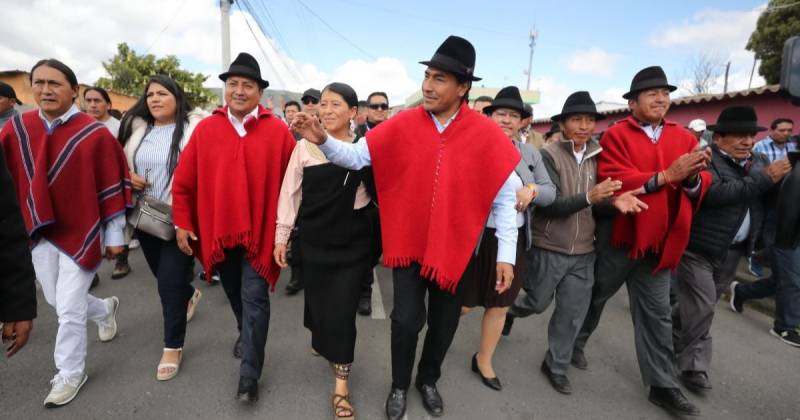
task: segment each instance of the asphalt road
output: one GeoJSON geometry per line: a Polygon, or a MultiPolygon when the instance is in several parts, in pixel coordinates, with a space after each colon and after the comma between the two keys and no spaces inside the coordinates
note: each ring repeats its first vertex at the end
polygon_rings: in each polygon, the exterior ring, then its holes
{"type": "MultiPolygon", "coordinates": [[[[302,327],[303,295],[288,297],[282,292],[288,273],[284,272],[276,293],[271,296],[272,313],[264,374],[261,380],[261,399],[255,406],[242,406],[233,399],[238,379],[238,362],[230,354],[236,336],[235,323],[221,287],[194,282],[205,294],[188,329],[182,371],[173,381],[160,383],[154,379],[162,345],[162,318],[155,283],[138,250],[130,255],[134,272],[124,280],[109,280],[110,264],[104,264],[100,271],[103,281],[93,292],[97,297],[118,296],[121,302],[118,318],[119,334],[111,343],[99,343],[95,326],[90,323],[87,368],[89,380],[77,398],[67,406],[56,409],[42,408],[54,372],[52,353],[57,326],[54,312],[41,297],[32,339],[22,352],[10,360],[0,356],[0,419],[234,419],[254,417],[268,419],[328,419],[333,417],[329,400],[334,380],[329,364],[309,352],[310,334],[302,327]]],[[[554,392],[538,369],[546,347],[546,330],[550,312],[516,322],[512,336],[502,339],[495,358],[495,368],[505,387],[501,393],[486,388],[469,368],[470,357],[477,350],[480,328],[480,311],[469,314],[462,321],[444,365],[439,387],[445,401],[445,419],[670,419],[669,415],[647,401],[647,391],[642,385],[633,348],[633,335],[625,291],[609,302],[599,328],[587,347],[590,370],[569,372],[575,393],[569,397],[554,392]]],[[[715,389],[703,396],[687,393],[709,419],[800,419],[800,350],[789,347],[767,334],[772,319],[752,310],[737,316],[720,303],[714,325],[715,353],[710,377],[715,389]]],[[[389,313],[391,309],[391,271],[379,268],[373,317],[359,317],[356,361],[351,378],[353,402],[360,419],[384,419],[383,406],[390,384],[389,313]]],[[[416,391],[411,391],[407,419],[428,418],[416,391]]]]}

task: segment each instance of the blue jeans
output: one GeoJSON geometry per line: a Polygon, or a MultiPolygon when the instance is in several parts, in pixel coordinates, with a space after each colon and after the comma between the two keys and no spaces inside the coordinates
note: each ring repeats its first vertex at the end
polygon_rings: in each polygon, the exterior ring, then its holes
{"type": "Polygon", "coordinates": [[[242,359],[239,376],[257,380],[260,378],[263,368],[270,315],[269,285],[252,267],[245,255],[244,248],[225,249],[225,260],[216,266],[221,278],[221,282],[237,321],[237,325],[240,332],[242,359]]]}
{"type": "Polygon", "coordinates": [[[773,269],[774,271],[773,277],[777,277],[776,286],[776,306],[775,329],[780,330],[788,330],[800,328],[800,245],[793,248],[786,249],[775,247],[772,250],[774,261],[773,269]]]}

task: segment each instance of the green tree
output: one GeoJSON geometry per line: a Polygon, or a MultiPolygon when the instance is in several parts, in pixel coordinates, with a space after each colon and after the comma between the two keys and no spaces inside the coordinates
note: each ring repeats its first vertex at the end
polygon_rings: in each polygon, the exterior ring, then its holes
{"type": "Polygon", "coordinates": [[[117,54],[108,61],[101,63],[110,77],[102,77],[95,82],[97,86],[133,96],[140,96],[147,82],[151,76],[159,74],[167,75],[181,85],[187,97],[190,107],[202,107],[217,102],[217,97],[210,90],[203,87],[202,85],[208,77],[200,73],[194,73],[180,68],[180,62],[173,54],[162,58],[156,58],[153,54],[139,55],[124,42],[117,45],[117,54]]]}
{"type": "Polygon", "coordinates": [[[751,35],[746,48],[755,53],[755,57],[760,60],[759,74],[763,76],[768,84],[777,84],[780,78],[781,62],[784,43],[789,37],[800,34],[800,4],[795,0],[770,0],[766,9],[759,17],[756,28],[751,35]]]}

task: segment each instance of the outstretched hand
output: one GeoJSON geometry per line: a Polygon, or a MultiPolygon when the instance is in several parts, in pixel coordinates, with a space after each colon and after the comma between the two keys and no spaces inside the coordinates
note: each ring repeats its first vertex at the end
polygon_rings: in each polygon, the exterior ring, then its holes
{"type": "Polygon", "coordinates": [[[320,145],[326,141],[327,136],[318,119],[314,116],[303,112],[298,112],[294,117],[291,122],[290,128],[300,134],[305,139],[315,144],[320,145]]]}
{"type": "Polygon", "coordinates": [[[641,193],[639,190],[632,190],[621,194],[612,200],[612,205],[620,212],[624,214],[635,214],[648,209],[648,205],[635,196],[641,193]]]}

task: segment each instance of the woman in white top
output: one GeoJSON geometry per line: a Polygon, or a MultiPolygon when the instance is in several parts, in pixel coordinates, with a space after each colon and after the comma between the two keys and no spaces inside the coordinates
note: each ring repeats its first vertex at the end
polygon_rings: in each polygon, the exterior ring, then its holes
{"type": "MultiPolygon", "coordinates": [[[[206,115],[201,111],[190,111],[183,91],[177,83],[167,76],[159,75],[150,78],[142,97],[129,111],[121,128],[120,133],[131,174],[133,188],[139,197],[146,195],[170,204],[172,199],[172,176],[179,160],[180,154],[188,142],[195,127],[206,115]]],[[[191,286],[192,275],[191,271],[192,257],[181,252],[175,240],[166,241],[138,230],[136,234],[149,267],[157,279],[164,321],[164,349],[157,371],[157,380],[167,380],[173,378],[178,372],[181,360],[187,321],[193,316],[195,306],[201,297],[200,291],[191,286]]]]}

